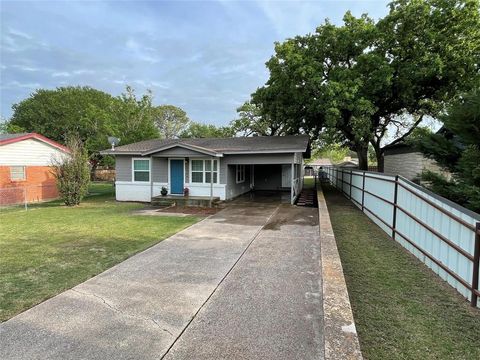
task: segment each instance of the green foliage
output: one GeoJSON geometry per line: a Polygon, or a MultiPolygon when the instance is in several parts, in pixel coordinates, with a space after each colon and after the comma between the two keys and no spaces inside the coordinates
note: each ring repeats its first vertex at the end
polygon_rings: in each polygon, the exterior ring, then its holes
{"type": "Polygon", "coordinates": [[[427,156],[434,159],[444,168],[452,174],[452,179],[447,179],[442,175],[429,172],[422,174],[423,180],[428,181],[429,186],[432,190],[445,197],[475,211],[480,212],[480,92],[480,88],[456,101],[450,108],[447,114],[441,118],[444,122],[446,128],[436,134],[428,134],[415,140],[415,145],[427,156]]]}
{"type": "Polygon", "coordinates": [[[449,100],[478,83],[480,54],[480,20],[478,0],[396,0],[391,3],[389,15],[377,22],[365,15],[356,18],[349,12],[345,13],[343,26],[336,26],[327,21],[316,29],[315,33],[290,39],[275,45],[275,55],[266,63],[271,75],[266,85],[252,94],[252,101],[260,110],[263,117],[283,122],[288,129],[307,132],[317,136],[325,127],[331,132],[342,136],[342,141],[359,154],[360,166],[365,168],[369,142],[374,147],[380,167],[383,156],[382,141],[390,129],[396,129],[400,138],[406,136],[423,121],[424,115],[436,116],[442,112],[445,101],[449,100]]]}
{"type": "Polygon", "coordinates": [[[158,137],[158,131],[153,123],[152,96],[149,92],[138,99],[132,87],[127,87],[125,93],[118,97],[114,97],[104,92],[88,87],[61,87],[54,90],[37,90],[28,98],[13,106],[14,113],[7,125],[8,132],[36,132],[64,144],[70,136],[76,136],[84,145],[95,166],[101,159],[98,152],[109,147],[107,136],[116,136],[125,144],[132,142],[158,137]]]}
{"type": "Polygon", "coordinates": [[[248,101],[241,106],[236,110],[240,118],[232,121],[230,124],[236,134],[242,136],[250,136],[254,135],[261,136],[276,136],[285,135],[289,133],[288,129],[282,120],[275,121],[267,114],[262,114],[261,105],[248,101]]]}
{"type": "Polygon", "coordinates": [[[81,141],[85,142],[87,149],[109,146],[106,142],[106,136],[111,131],[112,111],[115,99],[109,94],[87,87],[61,87],[54,90],[47,90],[41,89],[37,90],[28,98],[13,106],[13,114],[9,124],[10,127],[16,126],[28,132],[36,132],[61,143],[65,144],[68,137],[74,135],[79,137],[81,141]]]}
{"type": "Polygon", "coordinates": [[[59,192],[62,199],[67,206],[72,206],[79,205],[85,195],[87,194],[90,181],[90,171],[88,154],[78,137],[71,137],[66,143],[70,150],[70,154],[61,159],[54,159],[53,172],[56,179],[59,192]]]}
{"type": "MultiPolygon", "coordinates": [[[[153,107],[152,103],[153,95],[148,89],[147,93],[138,98],[135,93],[134,89],[127,85],[125,92],[115,99],[115,103],[113,111],[112,132],[107,134],[120,138],[122,144],[128,144],[134,142],[156,138],[160,136],[153,120],[153,107]]],[[[101,149],[109,148],[109,145],[101,147],[101,149]]]]}
{"type": "Polygon", "coordinates": [[[327,158],[333,163],[339,163],[343,161],[345,157],[349,155],[350,151],[348,148],[339,144],[334,143],[332,144],[327,144],[319,148],[315,148],[312,152],[312,159],[327,158]]]}
{"type": "Polygon", "coordinates": [[[171,105],[161,105],[153,109],[154,122],[159,132],[160,137],[169,139],[178,137],[182,132],[186,130],[190,122],[190,120],[187,115],[185,111],[178,107],[171,105]]]}
{"type": "Polygon", "coordinates": [[[5,121],[1,123],[0,124],[0,134],[13,133],[21,133],[26,132],[24,128],[13,124],[9,121],[5,121]]]}
{"type": "Polygon", "coordinates": [[[220,138],[231,137],[235,136],[235,130],[232,128],[227,126],[223,127],[218,127],[214,125],[210,124],[204,124],[196,122],[191,122],[187,129],[184,130],[180,135],[181,138],[220,138]]]}

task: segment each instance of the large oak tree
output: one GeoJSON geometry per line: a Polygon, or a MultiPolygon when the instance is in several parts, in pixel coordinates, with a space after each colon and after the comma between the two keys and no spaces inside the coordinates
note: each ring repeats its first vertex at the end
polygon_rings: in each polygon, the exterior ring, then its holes
{"type": "Polygon", "coordinates": [[[265,86],[258,89],[252,96],[252,101],[262,112],[264,119],[284,122],[287,129],[308,132],[315,136],[322,132],[327,132],[333,140],[342,142],[357,152],[361,168],[366,170],[368,145],[372,145],[376,153],[379,169],[383,170],[383,151],[388,133],[394,131],[394,142],[400,141],[422,123],[426,116],[436,117],[442,114],[448,101],[477,84],[479,80],[480,46],[479,0],[396,0],[391,3],[389,14],[377,22],[365,15],[358,18],[347,12],[342,26],[337,26],[327,21],[316,29],[315,33],[290,39],[275,46],[275,55],[266,63],[271,75],[265,86]]]}

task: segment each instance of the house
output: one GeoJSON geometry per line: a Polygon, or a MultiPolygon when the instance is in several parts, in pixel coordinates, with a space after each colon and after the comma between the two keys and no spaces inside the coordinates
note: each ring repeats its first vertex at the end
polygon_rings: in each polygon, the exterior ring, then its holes
{"type": "Polygon", "coordinates": [[[69,152],[67,148],[60,144],[54,141],[36,133],[19,133],[17,134],[0,134],[0,205],[7,205],[26,202],[42,201],[57,198],[58,194],[55,180],[51,170],[52,160],[59,159],[69,152]]]}
{"type": "Polygon", "coordinates": [[[221,200],[232,199],[253,189],[260,190],[289,191],[293,204],[303,185],[303,159],[310,157],[310,143],[308,135],[293,136],[183,139],[156,139],[120,146],[112,150],[107,150],[100,153],[114,155],[116,160],[116,198],[120,201],[149,201],[160,194],[162,187],[166,187],[169,195],[182,196],[186,187],[190,196],[215,197],[221,200]]]}
{"type": "Polygon", "coordinates": [[[354,168],[358,168],[359,164],[358,158],[353,158],[350,156],[346,156],[341,163],[339,163],[335,166],[341,167],[354,168]]]}
{"type": "Polygon", "coordinates": [[[390,146],[386,146],[384,154],[384,173],[391,175],[400,175],[411,181],[420,181],[421,174],[425,169],[433,172],[440,173],[448,177],[450,176],[446,171],[442,170],[435,160],[428,158],[413,146],[403,142],[401,142],[390,146]]]}
{"type": "Polygon", "coordinates": [[[319,172],[318,171],[319,169],[325,166],[331,166],[332,164],[331,160],[327,158],[320,158],[312,161],[305,166],[305,175],[308,176],[314,176],[314,174],[319,172]]]}

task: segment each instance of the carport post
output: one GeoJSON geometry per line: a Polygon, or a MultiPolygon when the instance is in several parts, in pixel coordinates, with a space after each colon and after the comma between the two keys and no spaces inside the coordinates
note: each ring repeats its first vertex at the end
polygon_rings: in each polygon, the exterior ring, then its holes
{"type": "Polygon", "coordinates": [[[214,161],[213,160],[213,156],[210,161],[211,166],[210,175],[211,180],[210,183],[210,207],[212,207],[213,199],[213,165],[214,161]]]}
{"type": "Polygon", "coordinates": [[[294,163],[292,163],[291,166],[291,204],[294,204],[294,200],[295,196],[294,191],[294,163]]]}
{"type": "Polygon", "coordinates": [[[152,202],[153,194],[153,176],[152,172],[153,166],[153,158],[154,157],[150,156],[150,162],[149,160],[150,170],[149,174],[150,180],[150,202],[152,202]]]}

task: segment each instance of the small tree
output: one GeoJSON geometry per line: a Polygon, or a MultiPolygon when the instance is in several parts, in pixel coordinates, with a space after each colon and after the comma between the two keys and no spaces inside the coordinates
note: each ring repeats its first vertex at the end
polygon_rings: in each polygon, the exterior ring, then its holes
{"type": "Polygon", "coordinates": [[[70,154],[62,159],[53,159],[53,173],[57,181],[57,187],[64,202],[68,206],[72,206],[79,205],[83,198],[87,193],[90,180],[89,156],[87,151],[78,137],[74,136],[67,140],[67,145],[70,150],[70,154]]]}

